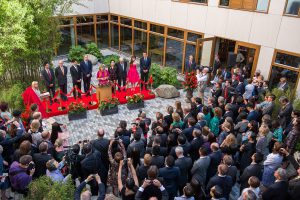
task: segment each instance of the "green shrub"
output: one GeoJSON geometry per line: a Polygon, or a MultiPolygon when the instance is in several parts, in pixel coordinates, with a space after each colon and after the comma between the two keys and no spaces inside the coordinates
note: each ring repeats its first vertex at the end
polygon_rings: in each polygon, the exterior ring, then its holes
{"type": "Polygon", "coordinates": [[[120,57],[117,55],[107,55],[109,56],[104,56],[101,63],[107,66],[111,66],[110,65],[111,60],[115,60],[113,61],[118,62],[120,57]]]}
{"type": "Polygon", "coordinates": [[[81,62],[83,60],[84,56],[86,53],[86,49],[85,49],[79,45],[77,46],[70,47],[72,48],[70,50],[68,56],[69,61],[76,60],[77,62],[81,62]]]}
{"type": "Polygon", "coordinates": [[[90,43],[86,45],[86,54],[90,54],[93,55],[99,59],[97,60],[101,60],[103,57],[103,56],[96,44],[97,43],[90,43]]]}
{"type": "Polygon", "coordinates": [[[9,108],[13,110],[14,109],[24,110],[24,106],[22,97],[21,93],[22,94],[25,88],[24,89],[24,85],[18,83],[11,86],[12,87],[7,87],[7,89],[4,89],[0,91],[0,101],[3,101],[8,103],[9,104],[9,108]]]}
{"type": "Polygon", "coordinates": [[[28,200],[38,199],[43,200],[45,199],[50,200],[59,200],[57,199],[64,200],[69,200],[74,199],[75,186],[73,184],[71,179],[69,179],[66,183],[62,183],[54,182],[48,177],[47,176],[43,176],[31,182],[29,186],[29,193],[27,197],[25,198],[28,200]]]}
{"type": "Polygon", "coordinates": [[[300,110],[300,99],[295,99],[293,103],[293,108],[296,110],[300,110]]]}
{"type": "Polygon", "coordinates": [[[177,71],[175,68],[171,67],[162,67],[158,64],[156,63],[151,64],[150,73],[152,75],[153,79],[153,87],[155,88],[162,84],[168,84],[177,87],[179,86],[179,82],[177,78],[177,71]]]}

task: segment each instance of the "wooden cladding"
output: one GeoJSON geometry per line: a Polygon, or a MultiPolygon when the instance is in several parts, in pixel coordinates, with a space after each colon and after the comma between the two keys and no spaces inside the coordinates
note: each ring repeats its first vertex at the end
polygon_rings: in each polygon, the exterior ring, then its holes
{"type": "Polygon", "coordinates": [[[229,3],[229,8],[236,9],[238,9],[251,10],[251,11],[256,10],[257,2],[257,0],[230,0],[229,3]]]}

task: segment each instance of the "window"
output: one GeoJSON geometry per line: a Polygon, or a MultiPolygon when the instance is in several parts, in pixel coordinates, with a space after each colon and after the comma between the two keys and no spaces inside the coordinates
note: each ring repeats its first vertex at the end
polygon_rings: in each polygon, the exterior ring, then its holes
{"type": "Polygon", "coordinates": [[[72,26],[68,27],[62,27],[60,28],[61,36],[61,41],[60,45],[57,50],[57,54],[60,55],[64,55],[68,54],[69,51],[71,47],[75,45],[75,38],[74,27],[72,26]]]}
{"type": "Polygon", "coordinates": [[[147,23],[145,22],[143,22],[135,20],[134,23],[134,27],[142,29],[147,30],[147,23]]]}
{"type": "Polygon", "coordinates": [[[286,0],[285,14],[290,15],[300,16],[300,0],[286,0]]]}
{"type": "Polygon", "coordinates": [[[91,25],[84,25],[78,26],[76,27],[77,31],[77,44],[82,46],[92,42],[95,42],[95,37],[94,24],[89,24],[91,25]]]}
{"type": "Polygon", "coordinates": [[[73,19],[74,18],[63,18],[59,20],[60,24],[61,25],[65,25],[65,26],[69,25],[73,25],[74,24],[73,19]]]}
{"type": "Polygon", "coordinates": [[[77,18],[76,16],[77,24],[92,23],[94,22],[93,17],[94,16],[78,16],[77,18]]]}
{"type": "Polygon", "coordinates": [[[163,65],[164,49],[164,37],[163,37],[156,35],[150,34],[150,36],[149,41],[150,39],[149,46],[149,53],[151,57],[152,61],[160,64],[163,65]]]}
{"type": "Polygon", "coordinates": [[[110,22],[113,22],[118,23],[118,16],[112,15],[111,14],[110,22]]]}
{"type": "Polygon", "coordinates": [[[275,88],[277,87],[281,77],[285,77],[287,80],[288,88],[292,89],[292,90],[297,87],[296,83],[297,83],[298,76],[299,72],[298,72],[284,68],[279,67],[275,66],[272,66],[271,72],[269,80],[269,85],[271,89],[275,88]]]}
{"type": "MultiPolygon", "coordinates": [[[[194,59],[196,59],[196,45],[190,44],[187,43],[186,46],[185,58],[185,62],[188,61],[190,55],[193,55],[194,59]]],[[[198,61],[197,59],[196,63],[199,64],[201,60],[201,45],[198,45],[198,61]]]]}
{"type": "Polygon", "coordinates": [[[131,54],[132,54],[132,30],[131,28],[123,27],[121,25],[120,29],[121,39],[121,43],[120,50],[126,53],[131,54]]]}
{"type": "Polygon", "coordinates": [[[251,11],[266,12],[268,11],[269,1],[270,0],[220,0],[220,4],[219,5],[223,7],[228,7],[233,9],[237,9],[251,11]]]}
{"type": "Polygon", "coordinates": [[[108,47],[109,43],[109,24],[107,23],[100,23],[102,24],[97,24],[97,44],[99,48],[104,48],[108,47]]]}
{"type": "Polygon", "coordinates": [[[97,18],[97,22],[108,22],[108,15],[102,15],[95,17],[97,18]]]}
{"type": "Polygon", "coordinates": [[[164,34],[164,27],[162,26],[151,24],[150,27],[150,31],[159,33],[164,34]]]}
{"type": "Polygon", "coordinates": [[[121,17],[120,22],[120,23],[125,25],[132,26],[132,19],[126,18],[121,17]]]}
{"type": "Polygon", "coordinates": [[[168,28],[168,36],[170,36],[183,39],[184,37],[184,31],[172,28],[168,28]]]}
{"type": "Polygon", "coordinates": [[[197,42],[197,38],[198,39],[202,38],[202,35],[189,32],[188,31],[187,40],[193,42],[197,42]]]}
{"type": "Polygon", "coordinates": [[[196,3],[207,4],[207,0],[172,0],[176,2],[189,3],[196,3]]]}
{"type": "Polygon", "coordinates": [[[278,64],[284,65],[296,68],[299,68],[300,66],[300,57],[295,56],[279,52],[276,54],[275,63],[278,64]]]}
{"type": "Polygon", "coordinates": [[[134,30],[134,55],[136,55],[138,57],[142,57],[143,52],[146,52],[147,50],[147,33],[142,31],[134,30]]]}
{"type": "Polygon", "coordinates": [[[111,37],[111,47],[116,49],[119,50],[119,34],[118,25],[112,24],[110,24],[111,28],[110,39],[111,37]]]}
{"type": "Polygon", "coordinates": [[[171,39],[168,38],[167,40],[166,57],[166,65],[172,67],[176,68],[180,73],[182,70],[182,65],[183,47],[183,42],[171,39]]]}

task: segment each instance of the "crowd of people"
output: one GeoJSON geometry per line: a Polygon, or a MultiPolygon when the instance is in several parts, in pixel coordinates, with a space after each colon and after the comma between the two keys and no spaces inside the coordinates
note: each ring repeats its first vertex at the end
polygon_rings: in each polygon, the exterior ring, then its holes
{"type": "MultiPolygon", "coordinates": [[[[258,71],[251,80],[243,76],[242,70],[237,69],[233,72],[226,69],[216,69],[214,79],[209,83],[208,76],[210,72],[208,68],[196,69],[199,88],[199,97],[192,97],[192,102],[183,106],[179,100],[166,108],[166,116],[160,111],[156,112],[156,119],[149,119],[146,113],[141,110],[138,116],[132,116],[131,128],[127,126],[127,122],[121,119],[114,133],[107,133],[100,126],[97,132],[97,139],[89,141],[85,140],[77,143],[66,149],[64,139],[60,137],[63,130],[63,126],[55,121],[49,131],[43,125],[43,119],[37,105],[31,105],[31,116],[24,124],[21,119],[21,111],[17,110],[10,112],[7,103],[1,101],[0,108],[1,112],[0,151],[0,174],[2,179],[0,186],[2,199],[8,199],[6,190],[10,187],[12,191],[25,195],[29,193],[28,185],[34,180],[42,176],[47,176],[56,182],[65,182],[71,178],[77,185],[74,199],[90,200],[92,195],[97,195],[98,199],[149,200],[200,200],[204,199],[221,200],[232,199],[233,187],[239,185],[240,191],[239,200],[253,200],[257,199],[272,200],[300,199],[300,172],[299,163],[293,156],[299,139],[300,125],[300,111],[294,109],[287,97],[277,97],[269,92],[266,82],[258,71]],[[276,119],[272,119],[275,98],[279,98],[282,105],[276,119]],[[211,95],[207,101],[203,104],[204,92],[211,83],[211,95]],[[84,190],[86,185],[90,185],[89,190],[84,190]]],[[[278,88],[283,90],[287,88],[286,80],[283,76],[278,88]]],[[[188,61],[192,71],[192,63],[188,61]]]]}

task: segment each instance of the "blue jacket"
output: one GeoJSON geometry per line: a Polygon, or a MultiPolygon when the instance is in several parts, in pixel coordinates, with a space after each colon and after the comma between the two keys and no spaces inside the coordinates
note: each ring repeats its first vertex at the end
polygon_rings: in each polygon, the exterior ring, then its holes
{"type": "Polygon", "coordinates": [[[159,177],[162,177],[164,180],[164,185],[166,189],[169,194],[176,194],[178,190],[178,185],[180,178],[180,171],[178,167],[166,167],[159,169],[159,177]]]}

